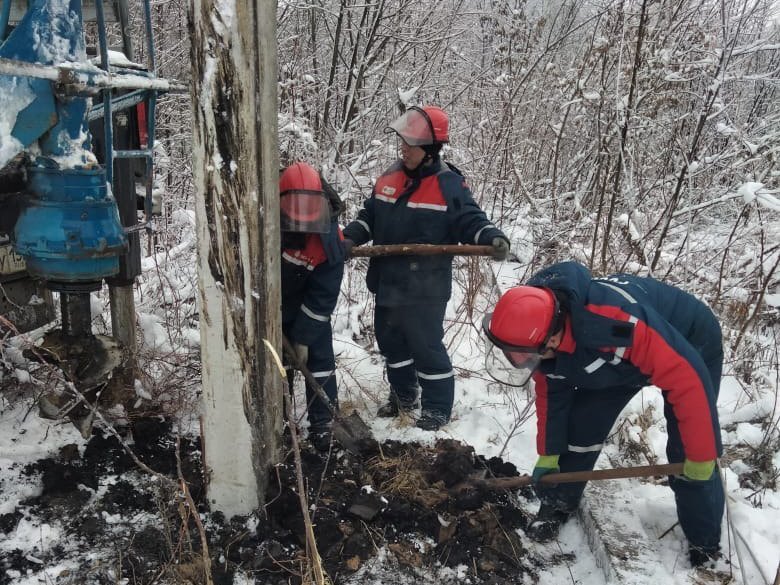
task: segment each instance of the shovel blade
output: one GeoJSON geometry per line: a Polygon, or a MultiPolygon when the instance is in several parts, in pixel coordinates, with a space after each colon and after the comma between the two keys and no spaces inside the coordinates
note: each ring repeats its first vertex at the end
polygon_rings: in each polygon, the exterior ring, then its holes
{"type": "Polygon", "coordinates": [[[378,444],[372,434],[370,429],[357,412],[353,412],[345,417],[339,416],[334,420],[332,430],[334,438],[341,443],[344,448],[354,454],[359,455],[369,453],[378,449],[378,444]]]}

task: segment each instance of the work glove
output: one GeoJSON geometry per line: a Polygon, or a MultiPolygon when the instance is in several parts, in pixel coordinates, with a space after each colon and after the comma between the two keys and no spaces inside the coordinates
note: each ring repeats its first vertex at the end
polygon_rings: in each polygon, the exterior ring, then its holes
{"type": "Polygon", "coordinates": [[[492,241],[492,245],[493,249],[491,255],[494,260],[503,261],[508,257],[510,249],[510,244],[508,240],[503,237],[495,237],[492,241]]]}
{"type": "Polygon", "coordinates": [[[694,481],[706,481],[711,478],[716,464],[715,460],[712,460],[700,462],[695,462],[685,458],[683,469],[683,474],[686,479],[694,481]]]}
{"type": "Polygon", "coordinates": [[[541,455],[537,461],[532,473],[532,479],[534,484],[537,485],[543,476],[552,473],[560,473],[559,460],[559,455],[541,455]]]}
{"type": "Polygon", "coordinates": [[[355,245],[354,241],[348,238],[345,238],[342,242],[345,254],[346,257],[350,257],[353,249],[355,245]]]}
{"type": "Polygon", "coordinates": [[[306,345],[295,343],[293,346],[298,362],[297,366],[298,365],[302,366],[306,366],[308,359],[309,351],[309,347],[306,345]]]}

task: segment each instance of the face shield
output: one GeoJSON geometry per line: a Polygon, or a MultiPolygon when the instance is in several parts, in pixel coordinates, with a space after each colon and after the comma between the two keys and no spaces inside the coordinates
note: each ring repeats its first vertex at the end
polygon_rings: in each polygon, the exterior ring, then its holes
{"type": "Polygon", "coordinates": [[[483,320],[483,330],[486,340],[485,369],[489,376],[500,383],[515,387],[521,387],[527,384],[531,376],[540,364],[545,347],[520,347],[505,343],[496,338],[490,331],[489,327],[492,314],[487,314],[483,320]]]}
{"type": "Polygon", "coordinates": [[[305,190],[289,190],[280,194],[280,212],[281,216],[280,229],[284,232],[313,233],[328,233],[330,229],[330,212],[329,203],[323,191],[305,190]]]}
{"type": "Polygon", "coordinates": [[[396,132],[409,146],[421,146],[430,145],[435,142],[433,125],[428,115],[421,108],[413,107],[407,110],[403,115],[389,125],[385,132],[396,132]]]}

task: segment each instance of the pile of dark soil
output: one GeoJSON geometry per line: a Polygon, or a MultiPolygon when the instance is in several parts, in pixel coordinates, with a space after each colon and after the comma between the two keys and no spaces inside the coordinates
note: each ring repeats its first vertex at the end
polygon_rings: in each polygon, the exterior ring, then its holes
{"type": "MultiPolygon", "coordinates": [[[[500,478],[518,475],[514,466],[497,458],[487,459],[475,454],[472,448],[453,441],[440,441],[433,447],[389,441],[360,456],[338,449],[328,455],[317,452],[304,443],[301,454],[307,495],[323,569],[334,584],[345,583],[382,550],[395,561],[401,583],[404,572],[412,578],[424,569],[450,567],[467,583],[509,584],[535,582],[535,560],[525,548],[516,531],[525,527],[529,519],[508,493],[452,490],[467,477],[479,472],[500,478]]],[[[130,583],[204,583],[201,535],[180,489],[173,489],[140,470],[116,438],[96,430],[82,455],[75,446],[64,447],[57,458],[38,461],[25,472],[41,475],[43,493],[26,501],[13,513],[0,516],[0,534],[11,534],[24,517],[61,523],[67,536],[56,546],[32,555],[19,552],[0,560],[0,585],[12,582],[10,575],[23,575],[53,566],[69,567],[55,576],[55,583],[98,583],[126,581],[130,583]]],[[[307,565],[304,527],[292,458],[272,471],[271,490],[265,510],[255,518],[234,518],[230,521],[205,509],[198,442],[181,440],[181,470],[204,522],[214,584],[232,584],[239,571],[261,584],[301,584],[307,565]]],[[[132,434],[134,451],[145,464],[171,478],[177,478],[176,444],[167,420],[149,419],[135,422],[132,434]]]]}

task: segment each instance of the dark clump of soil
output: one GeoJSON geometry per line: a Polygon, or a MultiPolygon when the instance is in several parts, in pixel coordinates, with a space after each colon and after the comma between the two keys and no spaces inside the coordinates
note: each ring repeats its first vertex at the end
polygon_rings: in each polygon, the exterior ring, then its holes
{"type": "MultiPolygon", "coordinates": [[[[57,458],[38,461],[26,473],[40,475],[43,493],[24,502],[19,511],[0,516],[0,532],[11,532],[24,516],[60,522],[67,534],[68,547],[37,552],[33,562],[28,556],[11,554],[0,561],[0,585],[10,583],[8,575],[41,569],[35,562],[50,566],[60,561],[76,559],[80,567],[60,582],[99,583],[129,578],[132,583],[203,583],[202,535],[194,514],[199,513],[208,545],[213,582],[218,585],[232,584],[238,571],[254,579],[258,585],[300,584],[307,565],[305,528],[293,458],[272,469],[266,508],[254,518],[225,519],[220,513],[209,513],[203,498],[199,444],[182,439],[179,457],[184,478],[198,510],[191,509],[177,480],[176,444],[169,421],[152,418],[135,425],[131,435],[134,452],[145,464],[175,480],[168,483],[141,471],[117,439],[97,430],[80,457],[77,449],[65,448],[57,458]],[[102,561],[88,560],[84,550],[101,551],[102,561]]],[[[446,439],[432,447],[389,441],[356,455],[340,449],[322,455],[304,442],[301,457],[307,500],[322,566],[333,584],[346,583],[383,549],[395,561],[398,575],[415,576],[422,569],[452,567],[472,583],[497,585],[534,582],[536,561],[528,554],[516,530],[526,526],[528,519],[510,493],[458,489],[472,475],[507,477],[518,475],[514,466],[496,458],[486,459],[474,453],[471,447],[446,439]]]]}
{"type": "MultiPolygon", "coordinates": [[[[486,460],[474,454],[473,449],[456,441],[444,440],[431,449],[414,443],[385,442],[377,452],[357,457],[345,451],[329,459],[308,451],[302,453],[303,470],[308,483],[309,505],[314,507],[312,520],[323,567],[334,583],[344,583],[384,546],[393,554],[401,571],[413,576],[415,569],[434,566],[465,567],[471,583],[509,584],[535,581],[535,571],[516,529],[527,526],[528,518],[507,493],[452,489],[474,474],[485,473],[495,476],[518,475],[514,466],[497,459],[486,460]]],[[[237,540],[238,530],[222,532],[220,544],[232,543],[227,558],[230,564],[252,574],[258,583],[299,582],[295,574],[305,546],[305,533],[293,464],[286,464],[275,469],[280,481],[271,483],[281,487],[272,491],[266,510],[268,516],[255,534],[237,540]]]]}

